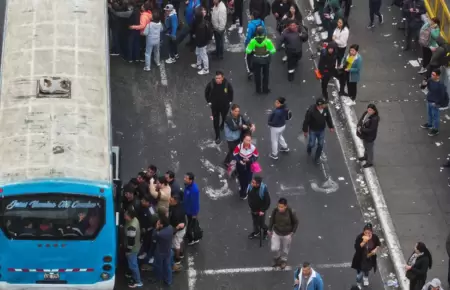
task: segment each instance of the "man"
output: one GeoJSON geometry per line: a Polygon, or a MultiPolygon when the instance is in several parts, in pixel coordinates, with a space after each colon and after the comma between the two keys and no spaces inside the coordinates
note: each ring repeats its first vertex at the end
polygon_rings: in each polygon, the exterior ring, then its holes
{"type": "Polygon", "coordinates": [[[405,46],[402,50],[406,51],[410,49],[412,39],[418,40],[420,30],[423,24],[422,15],[426,13],[425,5],[423,0],[405,0],[402,8],[406,19],[405,26],[406,24],[406,35],[405,46]]]}
{"type": "Polygon", "coordinates": [[[153,251],[154,247],[151,245],[153,244],[152,240],[153,230],[156,224],[157,218],[156,209],[152,206],[151,201],[149,196],[145,196],[141,198],[141,206],[138,212],[138,218],[141,228],[141,234],[143,237],[143,243],[140,252],[141,254],[137,257],[140,259],[144,259],[148,258],[150,264],[153,260],[153,251]]]}
{"type": "MultiPolygon", "coordinates": [[[[250,16],[250,21],[248,22],[247,29],[246,38],[244,42],[245,47],[247,47],[251,40],[255,37],[257,28],[262,26],[265,30],[265,24],[263,20],[261,19],[261,15],[259,11],[254,11],[250,16]]],[[[252,67],[253,53],[248,54],[247,52],[245,55],[245,60],[247,72],[247,76],[250,81],[253,76],[252,67]]]]}
{"type": "Polygon", "coordinates": [[[215,135],[215,143],[220,144],[221,142],[220,131],[224,129],[224,123],[234,98],[234,91],[232,86],[224,76],[223,71],[216,71],[215,77],[212,81],[208,83],[205,89],[205,98],[208,105],[211,108],[215,135]],[[222,118],[221,123],[220,120],[221,116],[222,118]]]}
{"type": "Polygon", "coordinates": [[[177,40],[179,45],[182,42],[189,33],[191,36],[190,41],[186,44],[189,45],[193,44],[193,38],[192,27],[194,23],[195,15],[195,10],[201,5],[201,1],[199,0],[188,0],[184,3],[186,4],[185,9],[185,22],[177,40]]]}
{"type": "Polygon", "coordinates": [[[224,49],[224,37],[227,19],[227,9],[224,3],[220,0],[213,0],[213,4],[214,4],[211,15],[211,21],[214,31],[214,36],[216,47],[215,55],[219,59],[223,59],[224,49]]]}
{"type": "Polygon", "coordinates": [[[179,196],[179,200],[182,201],[183,199],[183,193],[182,189],[178,183],[175,179],[175,174],[173,171],[169,170],[168,170],[165,175],[165,177],[171,189],[171,196],[179,196]]]}
{"type": "Polygon", "coordinates": [[[269,157],[277,161],[279,151],[286,153],[290,151],[290,150],[283,136],[284,131],[286,127],[286,122],[289,117],[289,111],[286,106],[286,99],[283,97],[278,97],[275,102],[275,108],[269,116],[268,121],[268,125],[270,129],[271,145],[271,153],[269,157]],[[279,149],[279,145],[282,147],[279,149]]]}
{"type": "Polygon", "coordinates": [[[431,60],[430,61],[426,69],[425,80],[429,79],[431,77],[431,73],[436,69],[440,68],[442,66],[448,66],[450,58],[450,44],[447,43],[442,37],[438,37],[437,42],[439,46],[436,49],[432,54],[431,60]]]}
{"type": "Polygon", "coordinates": [[[428,122],[422,125],[421,124],[421,128],[429,130],[428,135],[431,136],[435,136],[439,134],[440,112],[440,108],[448,107],[449,98],[445,84],[440,81],[441,69],[436,69],[432,72],[430,80],[424,84],[422,84],[422,88],[428,88],[427,97],[427,102],[428,122]]]}
{"type": "Polygon", "coordinates": [[[323,290],[324,288],[323,281],[320,274],[315,271],[311,266],[309,262],[304,262],[301,268],[297,268],[294,273],[294,286],[295,284],[294,290],[323,290]]]}
{"type": "Polygon", "coordinates": [[[140,227],[138,219],[136,217],[136,212],[134,208],[130,206],[125,213],[125,233],[124,244],[126,251],[126,256],[129,269],[132,274],[133,281],[130,281],[129,286],[131,288],[142,287],[143,285],[141,280],[140,273],[137,256],[141,247],[140,240],[140,227]]]}
{"type": "Polygon", "coordinates": [[[303,131],[305,138],[309,136],[307,150],[308,155],[310,155],[317,140],[317,146],[316,153],[314,159],[317,164],[320,162],[320,157],[323,149],[325,133],[325,128],[327,125],[331,132],[334,132],[334,128],[331,116],[329,111],[327,107],[327,102],[323,99],[317,100],[315,105],[313,105],[307,110],[303,124],[303,131]]]}
{"type": "Polygon", "coordinates": [[[181,248],[186,231],[186,218],[184,209],[183,205],[180,201],[179,195],[175,195],[171,197],[170,201],[169,214],[170,224],[174,230],[174,236],[172,242],[172,247],[175,252],[175,264],[181,264],[182,253],[181,248]]]}
{"type": "Polygon", "coordinates": [[[308,33],[303,26],[299,26],[293,19],[288,22],[288,27],[282,32],[277,49],[278,51],[284,45],[287,57],[288,81],[294,81],[294,76],[295,70],[302,55],[302,49],[303,43],[308,40],[308,33]]]}
{"type": "Polygon", "coordinates": [[[260,15],[261,20],[264,20],[270,13],[271,7],[268,1],[266,0],[250,0],[249,7],[249,11],[251,16],[255,11],[259,13],[260,15]]]}
{"type": "Polygon", "coordinates": [[[152,282],[162,282],[169,286],[172,284],[172,268],[170,260],[171,260],[171,250],[173,235],[173,229],[166,214],[160,211],[159,215],[159,219],[156,225],[156,230],[153,237],[156,242],[155,254],[154,263],[154,269],[156,277],[156,280],[152,280],[152,282]]]}
{"type": "Polygon", "coordinates": [[[323,11],[322,20],[323,26],[328,33],[327,41],[331,41],[332,39],[333,33],[337,25],[338,18],[339,19],[343,19],[343,13],[339,0],[328,0],[325,4],[323,11]]]}
{"type": "Polygon", "coordinates": [[[326,47],[322,49],[319,60],[318,68],[322,76],[321,81],[322,95],[325,100],[328,100],[328,84],[331,78],[336,75],[336,69],[338,58],[336,49],[338,45],[332,40],[326,47]]]}
{"type": "Polygon", "coordinates": [[[263,181],[262,177],[258,176],[254,176],[247,190],[248,202],[250,209],[252,218],[253,226],[253,232],[248,236],[250,240],[251,239],[261,236],[261,228],[264,230],[263,237],[265,240],[267,237],[268,228],[265,221],[266,212],[270,206],[270,196],[266,185],[261,181],[263,181]]]}
{"type": "Polygon", "coordinates": [[[136,210],[134,211],[138,211],[140,206],[140,201],[135,194],[135,190],[131,185],[127,184],[124,188],[123,190],[124,196],[122,203],[122,208],[125,209],[129,208],[131,206],[136,210]]]}
{"type": "Polygon", "coordinates": [[[288,255],[289,252],[293,234],[296,232],[298,225],[298,219],[294,210],[289,207],[285,198],[280,198],[277,206],[273,211],[271,215],[268,229],[268,233],[271,237],[271,250],[274,254],[274,262],[273,267],[278,267],[278,266],[282,269],[286,268],[288,255]]]}
{"type": "Polygon", "coordinates": [[[157,168],[156,166],[151,164],[151,166],[150,164],[145,172],[145,177],[148,184],[152,178],[156,181],[157,177],[157,168]]]}
{"type": "Polygon", "coordinates": [[[435,278],[429,282],[424,285],[422,289],[423,290],[445,290],[442,287],[441,281],[439,279],[435,278]]]}
{"type": "Polygon", "coordinates": [[[368,26],[368,29],[375,27],[374,22],[374,16],[377,15],[379,20],[379,23],[382,24],[383,22],[383,16],[380,12],[381,4],[382,4],[382,0],[369,0],[369,10],[370,22],[368,26]]]}
{"type": "Polygon", "coordinates": [[[280,34],[281,32],[283,27],[282,22],[282,20],[286,18],[286,17],[289,12],[290,6],[293,4],[289,3],[292,1],[284,0],[275,0],[274,2],[273,0],[271,7],[272,13],[277,23],[277,29],[280,34]]]}
{"type": "Polygon", "coordinates": [[[168,64],[174,63],[179,58],[178,51],[178,43],[176,35],[178,27],[179,22],[177,12],[172,4],[167,4],[164,9],[165,15],[166,16],[165,21],[166,33],[168,42],[169,52],[169,58],[165,62],[168,64]]]}
{"type": "Polygon", "coordinates": [[[201,238],[195,233],[194,224],[199,221],[194,221],[198,218],[198,214],[200,209],[200,205],[199,190],[197,185],[194,181],[195,177],[193,173],[187,172],[184,178],[185,187],[184,194],[184,200],[183,204],[187,218],[187,231],[186,236],[188,241],[188,245],[192,245],[199,242],[201,238]]]}
{"type": "Polygon", "coordinates": [[[265,32],[265,27],[259,26],[256,30],[256,36],[251,40],[246,49],[246,54],[248,55],[253,54],[252,61],[252,70],[255,76],[256,93],[260,94],[262,93],[266,94],[270,93],[269,84],[269,69],[271,57],[276,51],[276,50],[271,40],[267,38],[265,32]]]}

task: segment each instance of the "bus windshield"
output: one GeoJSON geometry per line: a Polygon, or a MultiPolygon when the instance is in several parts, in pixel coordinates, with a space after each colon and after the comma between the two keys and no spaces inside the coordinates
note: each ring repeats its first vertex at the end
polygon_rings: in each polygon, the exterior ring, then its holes
{"type": "Polygon", "coordinates": [[[5,235],[10,239],[45,240],[63,240],[67,239],[84,240],[91,240],[95,238],[104,224],[105,219],[104,198],[76,194],[56,193],[49,193],[47,194],[41,194],[25,195],[4,197],[1,201],[0,213],[1,223],[1,227],[5,235]]]}

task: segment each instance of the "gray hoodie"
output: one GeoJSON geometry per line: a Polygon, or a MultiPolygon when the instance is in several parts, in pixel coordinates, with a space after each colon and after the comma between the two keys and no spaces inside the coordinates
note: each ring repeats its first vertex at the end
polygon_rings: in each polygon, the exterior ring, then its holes
{"type": "Polygon", "coordinates": [[[442,288],[441,281],[439,279],[435,278],[433,279],[429,282],[427,283],[423,286],[422,290],[430,290],[432,286],[433,287],[435,287],[433,288],[439,287],[439,290],[445,290],[442,288]]]}
{"type": "Polygon", "coordinates": [[[288,28],[283,31],[279,40],[278,47],[279,50],[281,48],[282,44],[285,44],[285,48],[286,52],[295,53],[301,53],[303,44],[305,42],[308,40],[308,33],[304,27],[300,26],[298,31],[292,31],[288,28]]]}
{"type": "Polygon", "coordinates": [[[145,28],[143,34],[144,35],[145,35],[147,40],[147,44],[155,45],[160,43],[160,39],[161,33],[163,30],[163,26],[160,21],[158,23],[151,21],[145,28]]]}

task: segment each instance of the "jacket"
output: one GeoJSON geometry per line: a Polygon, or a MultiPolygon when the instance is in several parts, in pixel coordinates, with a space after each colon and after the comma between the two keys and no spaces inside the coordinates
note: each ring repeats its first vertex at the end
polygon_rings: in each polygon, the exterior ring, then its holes
{"type": "Polygon", "coordinates": [[[349,35],[349,31],[348,27],[344,27],[343,29],[336,28],[333,33],[333,40],[337,45],[339,48],[343,48],[347,47],[349,35]]]}
{"type": "Polygon", "coordinates": [[[180,198],[180,203],[183,199],[183,191],[182,189],[176,180],[175,179],[170,182],[169,181],[169,185],[171,189],[171,196],[178,195],[180,198]]]}
{"type": "Polygon", "coordinates": [[[163,30],[163,26],[160,21],[159,23],[154,22],[150,22],[146,27],[144,30],[143,35],[146,36],[146,43],[149,44],[158,44],[160,43],[161,33],[163,30]]]}
{"type": "Polygon", "coordinates": [[[269,193],[267,187],[263,182],[259,188],[253,188],[250,184],[247,189],[248,201],[249,206],[252,213],[256,213],[262,211],[262,212],[266,212],[270,206],[271,201],[269,193]]]}
{"type": "Polygon", "coordinates": [[[278,18],[276,18],[277,21],[281,21],[284,15],[287,15],[291,6],[288,0],[287,3],[283,3],[283,0],[275,0],[272,4],[272,14],[278,13],[278,18]]]}
{"type": "MultiPolygon", "coordinates": [[[[349,82],[356,83],[360,81],[360,75],[362,64],[362,59],[361,54],[357,53],[354,58],[353,62],[349,71],[349,82]]],[[[349,56],[347,53],[342,60],[342,64],[344,70],[345,69],[347,65],[347,60],[349,56]]]]}
{"type": "Polygon", "coordinates": [[[175,233],[176,232],[181,230],[183,229],[176,229],[177,226],[182,223],[186,225],[186,220],[185,211],[182,203],[177,203],[177,205],[171,206],[169,208],[169,217],[170,223],[173,228],[175,233]]]}
{"type": "Polygon", "coordinates": [[[224,127],[225,137],[227,141],[235,141],[240,140],[241,135],[244,130],[241,126],[246,125],[249,129],[252,125],[248,118],[245,117],[240,115],[235,119],[230,113],[227,117],[224,123],[224,127]]]}
{"type": "MultiPolygon", "coordinates": [[[[318,273],[313,269],[312,268],[312,272],[307,282],[307,285],[306,290],[322,290],[324,289],[323,285],[323,281],[319,273],[318,273]]],[[[301,286],[303,277],[302,273],[300,268],[297,268],[294,273],[294,281],[297,280],[299,281],[299,284],[294,286],[294,290],[299,290],[301,286]]]]}
{"type": "Polygon", "coordinates": [[[155,225],[158,218],[156,209],[152,206],[151,206],[147,208],[141,207],[138,214],[138,217],[141,229],[143,229],[147,231],[151,230],[155,225]]]}
{"type": "Polygon", "coordinates": [[[301,53],[303,44],[305,42],[308,40],[308,33],[303,26],[299,26],[299,31],[292,31],[289,29],[285,29],[281,34],[281,36],[279,40],[278,51],[281,47],[283,43],[285,45],[285,49],[287,53],[301,53]]]}
{"type": "Polygon", "coordinates": [[[212,10],[211,17],[211,22],[213,27],[215,31],[220,31],[220,32],[224,31],[226,26],[227,20],[227,9],[225,5],[221,0],[216,7],[215,5],[212,10]]]}
{"type": "Polygon", "coordinates": [[[141,235],[140,230],[140,226],[139,222],[137,218],[134,218],[130,221],[126,221],[125,226],[125,235],[124,244],[126,251],[126,253],[138,253],[140,250],[141,245],[140,244],[141,239],[140,238],[141,235]]]}
{"type": "Polygon", "coordinates": [[[374,142],[377,136],[378,125],[379,121],[379,117],[377,113],[374,114],[368,117],[366,121],[364,123],[364,119],[367,114],[367,110],[361,117],[357,125],[357,128],[360,128],[360,131],[357,131],[357,136],[363,140],[367,142],[374,142]]]}
{"type": "Polygon", "coordinates": [[[250,0],[249,7],[250,16],[251,15],[256,11],[260,13],[261,20],[262,19],[263,19],[269,15],[270,9],[270,5],[267,0],[250,0]]]}
{"type": "MultiPolygon", "coordinates": [[[[363,247],[362,249],[361,244],[363,240],[363,232],[356,237],[354,245],[355,253],[352,260],[351,267],[352,268],[358,271],[362,270],[361,269],[362,259],[365,252],[363,247]]],[[[372,248],[367,249],[367,253],[373,251],[376,247],[380,247],[381,246],[381,242],[379,238],[376,234],[372,234],[373,248],[372,248]]],[[[377,269],[377,255],[374,255],[370,257],[370,262],[374,270],[375,273],[377,269]]]]}
{"type": "Polygon", "coordinates": [[[190,26],[193,24],[195,16],[195,9],[200,6],[200,0],[189,0],[189,1],[185,8],[185,17],[186,23],[190,26]]]}
{"type": "Polygon", "coordinates": [[[428,91],[427,96],[427,102],[436,104],[439,107],[446,107],[448,104],[448,98],[447,89],[445,85],[445,84],[440,81],[435,81],[430,78],[427,83],[427,87],[428,91]]]}
{"type": "Polygon", "coordinates": [[[274,231],[277,235],[284,236],[291,234],[296,232],[298,225],[298,219],[294,210],[289,207],[287,207],[284,213],[279,212],[278,208],[275,208],[272,212],[269,223],[269,228],[268,226],[269,231],[274,231]]]}
{"type": "Polygon", "coordinates": [[[244,43],[246,47],[255,36],[257,27],[261,26],[265,28],[265,24],[263,20],[259,19],[254,19],[247,23],[247,29],[246,38],[244,43]]]}
{"type": "Polygon", "coordinates": [[[145,11],[140,13],[140,24],[138,25],[132,25],[130,29],[139,30],[142,35],[143,33],[145,28],[150,22],[152,18],[152,13],[149,11],[145,11]]]}
{"type": "Polygon", "coordinates": [[[156,246],[155,251],[155,255],[157,255],[161,257],[170,257],[171,253],[173,235],[174,231],[172,225],[168,225],[158,230],[154,231],[153,235],[153,239],[155,242],[156,246]]]}
{"type": "Polygon", "coordinates": [[[410,272],[409,271],[413,274],[415,280],[417,280],[426,281],[427,277],[427,273],[429,268],[430,262],[429,257],[423,254],[417,258],[414,264],[411,269],[406,272],[410,272]]]}
{"type": "Polygon", "coordinates": [[[234,97],[234,91],[232,86],[225,77],[222,84],[217,84],[214,78],[208,84],[205,89],[205,98],[207,103],[211,103],[211,107],[220,109],[230,105],[233,101],[234,97]]]}
{"type": "Polygon", "coordinates": [[[337,47],[336,43],[333,41],[328,44],[327,48],[322,49],[319,60],[318,68],[320,72],[322,75],[326,74],[330,74],[334,76],[336,73],[336,67],[338,59],[337,58],[337,53],[336,49],[337,47]],[[334,49],[333,53],[330,54],[328,51],[328,47],[333,47],[334,49]]]}
{"type": "Polygon", "coordinates": [[[339,0],[327,0],[325,4],[323,11],[324,14],[329,14],[331,18],[327,19],[325,18],[323,22],[336,23],[338,19],[343,18],[343,12],[339,0]]]}
{"type": "MultiPolygon", "coordinates": [[[[438,46],[437,39],[439,38],[440,34],[440,30],[439,26],[434,27],[436,28],[431,28],[429,42],[428,47],[431,48],[437,48],[438,46]]],[[[428,22],[426,22],[421,28],[421,32],[424,30],[428,29],[430,27],[430,23],[428,22]]]]}
{"type": "Polygon", "coordinates": [[[285,105],[281,105],[281,106],[273,110],[271,114],[269,115],[268,124],[271,127],[275,127],[277,128],[285,126],[287,118],[288,111],[285,105]]]}
{"type": "Polygon", "coordinates": [[[162,209],[164,210],[168,210],[169,206],[169,200],[171,196],[171,189],[169,185],[161,187],[158,191],[156,188],[156,185],[152,182],[150,182],[149,187],[150,192],[151,196],[157,200],[157,206],[158,210],[162,209]]]}
{"type": "Polygon", "coordinates": [[[195,40],[196,47],[201,48],[199,47],[204,47],[208,44],[210,40],[208,36],[207,25],[207,20],[203,18],[204,19],[195,19],[194,22],[192,31],[194,32],[195,37],[194,42],[195,40]]]}
{"type": "Polygon", "coordinates": [[[428,66],[427,67],[428,70],[433,69],[430,67],[434,67],[447,66],[447,63],[445,63],[447,53],[450,53],[450,44],[445,43],[441,45],[433,52],[432,57],[428,66]]]}
{"type": "Polygon", "coordinates": [[[310,131],[315,132],[323,131],[325,128],[327,124],[330,129],[334,128],[330,113],[328,109],[329,108],[323,108],[325,109],[321,112],[318,110],[316,105],[312,105],[307,111],[305,115],[305,118],[303,124],[303,132],[307,133],[308,132],[310,131]]]}
{"type": "Polygon", "coordinates": [[[252,60],[254,63],[263,64],[269,64],[271,60],[271,55],[275,53],[277,51],[276,50],[271,40],[266,37],[264,38],[253,38],[248,45],[246,49],[246,54],[253,54],[253,56],[252,60]]]}
{"type": "Polygon", "coordinates": [[[426,13],[425,5],[424,4],[423,0],[405,0],[403,6],[402,11],[407,21],[409,27],[419,29],[422,25],[422,20],[421,16],[426,13]],[[414,9],[413,13],[412,11],[411,13],[410,9],[414,9]],[[419,12],[414,11],[418,8],[419,12]]]}
{"type": "Polygon", "coordinates": [[[177,15],[175,10],[172,10],[166,19],[165,20],[166,34],[172,37],[172,38],[176,38],[176,35],[178,27],[178,15],[177,15]]]}
{"type": "Polygon", "coordinates": [[[183,203],[186,215],[195,216],[197,216],[199,212],[200,208],[200,203],[199,190],[197,184],[193,183],[185,186],[184,193],[184,198],[183,203]]]}

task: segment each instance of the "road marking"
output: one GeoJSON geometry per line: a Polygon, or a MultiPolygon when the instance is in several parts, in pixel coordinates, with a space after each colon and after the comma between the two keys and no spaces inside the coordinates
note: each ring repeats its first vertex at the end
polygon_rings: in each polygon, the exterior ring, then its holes
{"type": "Polygon", "coordinates": [[[188,254],[188,286],[189,290],[195,290],[196,283],[197,279],[197,271],[195,270],[194,263],[194,258],[188,254]]]}
{"type": "Polygon", "coordinates": [[[159,68],[160,68],[161,84],[164,86],[168,86],[167,75],[166,76],[165,62],[163,61],[161,61],[159,68]]]}
{"type": "Polygon", "coordinates": [[[173,115],[172,107],[170,103],[166,98],[164,101],[165,108],[165,112],[168,120],[168,124],[172,129],[176,128],[176,126],[172,119],[173,115]]]}
{"type": "Polygon", "coordinates": [[[285,186],[284,184],[280,184],[280,191],[276,192],[277,195],[286,196],[302,196],[307,194],[303,185],[298,186],[294,186],[288,187],[290,186],[285,186]]]}
{"type": "Polygon", "coordinates": [[[233,193],[230,189],[229,187],[225,169],[219,166],[212,164],[209,160],[202,158],[201,161],[204,167],[207,169],[208,173],[210,173],[217,172],[221,183],[222,183],[222,187],[218,189],[212,188],[212,187],[208,185],[205,189],[205,193],[213,200],[217,200],[217,199],[232,195],[233,193]]]}

